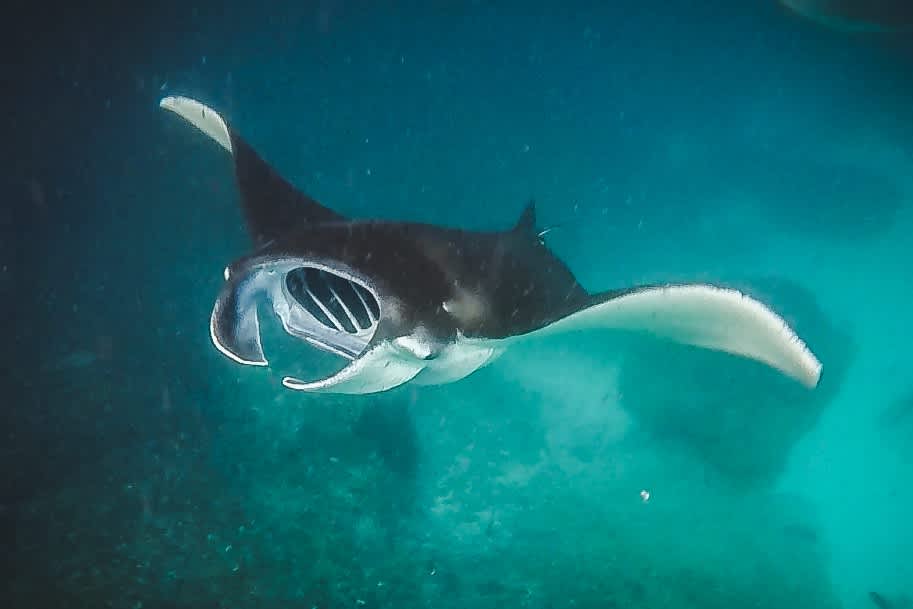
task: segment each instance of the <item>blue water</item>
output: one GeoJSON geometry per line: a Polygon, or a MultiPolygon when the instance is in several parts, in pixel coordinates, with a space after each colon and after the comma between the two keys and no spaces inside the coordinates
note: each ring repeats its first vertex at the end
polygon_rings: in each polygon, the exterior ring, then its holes
{"type": "Polygon", "coordinates": [[[4,607],[845,607],[872,607],[872,590],[902,608],[902,596],[913,597],[913,405],[908,234],[913,225],[913,52],[904,36],[847,34],[828,30],[768,2],[621,2],[610,6],[465,2],[322,2],[163,7],[142,16],[71,9],[50,22],[37,12],[9,39],[30,52],[10,70],[19,93],[7,115],[10,193],[0,219],[0,287],[8,336],[1,350],[4,386],[0,539],[7,550],[0,602],[4,607]],[[508,228],[533,196],[550,245],[591,291],[654,281],[718,281],[751,287],[791,322],[824,362],[823,383],[811,394],[747,362],[657,342],[582,335],[512,355],[452,386],[401,389],[373,397],[317,397],[286,391],[277,372],[237,367],[211,347],[207,324],[225,265],[248,248],[229,162],[220,149],[156,105],[169,94],[194,96],[219,110],[282,174],[345,215],[411,220],[480,229],[508,228]]]}

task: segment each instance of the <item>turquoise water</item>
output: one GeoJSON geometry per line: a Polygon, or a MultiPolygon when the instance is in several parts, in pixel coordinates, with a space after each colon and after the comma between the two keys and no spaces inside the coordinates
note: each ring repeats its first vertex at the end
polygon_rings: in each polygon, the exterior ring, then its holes
{"type": "MultiPolygon", "coordinates": [[[[900,609],[913,592],[911,336],[908,233],[913,225],[913,55],[904,37],[831,32],[767,2],[640,2],[600,8],[516,3],[326,3],[263,8],[252,4],[163,8],[146,16],[77,14],[35,37],[33,58],[14,69],[29,102],[10,114],[12,200],[2,220],[0,289],[11,334],[3,350],[5,464],[0,529],[7,555],[0,601],[8,607],[844,607],[873,607],[872,590],[900,609]],[[220,110],[275,167],[310,194],[344,214],[489,229],[510,227],[533,196],[550,245],[590,291],[657,281],[709,281],[745,286],[791,321],[825,364],[821,385],[812,393],[750,362],[653,340],[594,333],[543,341],[452,385],[398,389],[378,396],[322,397],[286,391],[277,371],[237,367],[211,347],[207,321],[227,263],[248,249],[229,163],[220,149],[156,106],[161,96],[193,96],[220,110]]],[[[290,357],[292,346],[275,336],[266,346],[290,357]]]]}

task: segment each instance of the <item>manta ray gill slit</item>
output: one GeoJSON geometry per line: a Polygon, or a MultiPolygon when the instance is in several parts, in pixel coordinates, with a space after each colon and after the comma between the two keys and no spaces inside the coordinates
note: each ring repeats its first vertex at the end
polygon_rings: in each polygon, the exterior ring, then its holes
{"type": "Polygon", "coordinates": [[[353,281],[326,271],[309,267],[300,267],[289,272],[286,276],[286,286],[293,297],[300,304],[316,319],[329,329],[354,334],[372,329],[379,317],[379,303],[372,293],[366,288],[353,281]]]}
{"type": "Polygon", "coordinates": [[[316,347],[352,361],[364,352],[376,332],[381,310],[379,299],[372,290],[354,278],[332,269],[306,265],[301,265],[291,269],[284,274],[282,289],[283,298],[276,310],[288,333],[303,338],[316,347]]]}

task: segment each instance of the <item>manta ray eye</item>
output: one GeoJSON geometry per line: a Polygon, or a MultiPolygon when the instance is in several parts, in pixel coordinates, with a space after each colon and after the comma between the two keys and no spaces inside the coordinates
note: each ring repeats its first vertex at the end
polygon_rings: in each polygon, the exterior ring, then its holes
{"type": "Polygon", "coordinates": [[[379,304],[371,292],[360,285],[346,278],[324,270],[310,267],[301,267],[286,274],[286,284],[289,292],[302,307],[317,320],[329,329],[355,334],[372,328],[379,318],[380,312],[379,304]]]}

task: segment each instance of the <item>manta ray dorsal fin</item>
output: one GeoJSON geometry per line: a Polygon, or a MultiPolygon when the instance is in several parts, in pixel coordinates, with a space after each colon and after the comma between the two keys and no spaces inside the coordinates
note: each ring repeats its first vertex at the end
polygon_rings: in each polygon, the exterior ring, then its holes
{"type": "Polygon", "coordinates": [[[535,202],[532,200],[528,202],[517,221],[513,229],[515,232],[533,235],[537,235],[536,225],[537,221],[535,205],[535,202]]]}
{"type": "Polygon", "coordinates": [[[322,205],[297,189],[260,157],[250,144],[235,132],[218,112],[198,101],[186,97],[170,96],[160,100],[160,106],[178,115],[207,135],[232,155],[243,210],[248,230],[255,244],[262,245],[276,238],[291,227],[304,222],[345,221],[345,217],[322,205]]]}
{"type": "Polygon", "coordinates": [[[595,295],[590,305],[526,336],[534,336],[597,328],[644,331],[664,339],[741,356],[761,362],[812,388],[819,383],[822,364],[782,318],[760,302],[738,291],[709,285],[690,285],[646,286],[595,295]]]}

